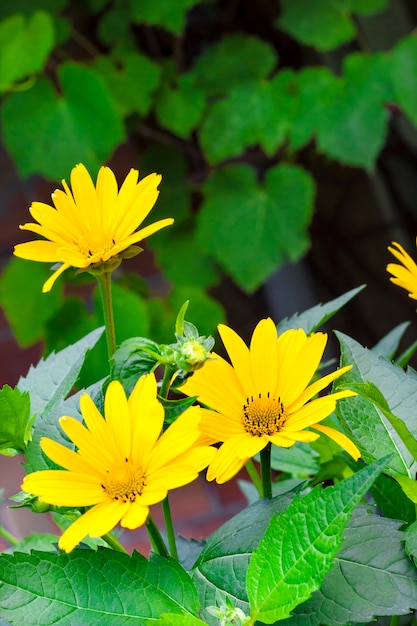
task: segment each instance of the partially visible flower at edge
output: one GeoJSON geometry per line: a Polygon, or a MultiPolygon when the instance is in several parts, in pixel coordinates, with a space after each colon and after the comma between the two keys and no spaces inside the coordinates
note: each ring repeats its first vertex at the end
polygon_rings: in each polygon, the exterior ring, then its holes
{"type": "Polygon", "coordinates": [[[71,190],[63,179],[62,183],[64,190],[57,189],[52,195],[53,206],[40,202],[32,202],[30,213],[37,223],[26,223],[19,228],[39,234],[43,239],[15,245],[14,254],[19,257],[30,260],[61,264],[43,286],[43,292],[48,292],[52,287],[56,279],[69,267],[92,270],[99,268],[101,264],[111,263],[113,269],[119,265],[124,255],[133,256],[142,250],[137,247],[129,254],[127,249],[164,227],[173,223],[173,219],[169,218],[158,221],[138,231],[136,230],[150,212],[159,194],[158,185],[162,177],[154,173],[147,176],[138,182],[138,170],[131,169],[119,191],[115,175],[109,167],[100,167],[96,187],[83,163],[76,165],[71,172],[71,190]]]}
{"type": "Polygon", "coordinates": [[[392,242],[392,245],[388,247],[388,250],[399,260],[401,264],[391,263],[387,265],[387,271],[392,274],[391,281],[395,284],[403,288],[409,292],[409,297],[417,300],[417,265],[411,257],[400,244],[396,242],[392,242]]]}
{"type": "Polygon", "coordinates": [[[128,400],[121,384],[117,381],[111,382],[105,396],[104,419],[87,393],[81,397],[80,404],[85,426],[72,417],[62,417],[59,422],[63,430],[77,448],[76,452],[48,438],[41,439],[41,449],[52,461],[65,469],[43,470],[29,474],[24,478],[21,489],[38,496],[42,502],[65,507],[91,507],[65,530],[59,541],[59,547],[69,553],[85,536],[100,537],[108,533],[120,522],[122,527],[133,529],[145,524],[149,513],[149,506],[162,501],[170,490],[191,483],[209,463],[215,452],[214,448],[198,444],[199,433],[198,426],[201,409],[192,406],[179,416],[176,421],[161,434],[164,420],[164,410],[157,397],[157,386],[154,373],[140,377],[128,400]]]}
{"type": "Polygon", "coordinates": [[[353,391],[345,390],[313,399],[317,394],[352,367],[347,366],[333,372],[309,384],[319,365],[327,342],[327,334],[315,333],[309,336],[301,329],[287,331],[278,336],[273,320],[269,318],[260,321],[254,331],[249,349],[235,331],[224,325],[219,325],[218,329],[232,364],[215,354],[179,388],[188,396],[197,396],[197,400],[213,410],[202,409],[203,415],[199,426],[203,435],[202,440],[212,443],[223,442],[208,468],[207,479],[223,483],[231,479],[249,459],[266,447],[269,442],[280,447],[288,448],[298,441],[309,442],[316,440],[320,435],[305,428],[311,428],[330,437],[342,447],[355,459],[360,458],[360,451],[348,437],[337,430],[319,423],[333,412],[337,400],[356,395],[353,391]]]}

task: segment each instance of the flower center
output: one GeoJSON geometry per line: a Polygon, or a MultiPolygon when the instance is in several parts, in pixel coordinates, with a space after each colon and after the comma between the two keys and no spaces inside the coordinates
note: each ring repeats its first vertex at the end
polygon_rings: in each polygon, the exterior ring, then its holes
{"type": "Polygon", "coordinates": [[[88,238],[84,237],[80,238],[77,245],[80,251],[85,257],[90,258],[94,258],[95,261],[102,259],[105,254],[115,246],[115,242],[114,239],[108,239],[103,237],[95,236],[89,236],[88,238]]]}
{"type": "Polygon", "coordinates": [[[260,393],[258,398],[247,398],[246,404],[243,407],[243,423],[245,430],[255,436],[272,435],[280,431],[287,418],[286,412],[280,398],[276,399],[270,398],[268,393],[268,397],[261,397],[260,393]]]}
{"type": "Polygon", "coordinates": [[[140,496],[145,485],[145,474],[142,468],[132,466],[126,458],[124,464],[114,468],[107,473],[106,477],[101,486],[108,495],[116,501],[120,500],[124,502],[134,502],[137,496],[140,496]]]}

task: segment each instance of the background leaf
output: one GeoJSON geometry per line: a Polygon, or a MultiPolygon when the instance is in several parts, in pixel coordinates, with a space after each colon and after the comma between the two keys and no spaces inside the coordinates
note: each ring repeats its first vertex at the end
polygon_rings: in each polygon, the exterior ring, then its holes
{"type": "Polygon", "coordinates": [[[261,284],[284,259],[294,261],[302,256],[308,245],[305,228],[310,219],[314,192],[313,180],[302,168],[282,164],[272,168],[266,173],[264,186],[259,186],[255,179],[255,173],[250,167],[243,165],[231,165],[216,171],[204,186],[205,197],[201,212],[198,217],[198,238],[202,247],[212,254],[226,271],[230,273],[242,289],[250,293],[261,284]]]}
{"type": "Polygon", "coordinates": [[[66,177],[75,163],[82,162],[93,175],[124,136],[124,131],[113,101],[102,79],[90,69],[74,63],[66,63],[59,68],[60,85],[63,92],[62,96],[57,93],[49,80],[42,77],[30,90],[14,93],[7,98],[1,110],[4,142],[14,159],[22,176],[36,172],[50,179],[60,179],[66,177]]]}
{"type": "Polygon", "coordinates": [[[0,454],[11,456],[24,452],[30,437],[30,398],[27,392],[21,392],[18,388],[13,389],[6,384],[0,391],[0,454]]]}

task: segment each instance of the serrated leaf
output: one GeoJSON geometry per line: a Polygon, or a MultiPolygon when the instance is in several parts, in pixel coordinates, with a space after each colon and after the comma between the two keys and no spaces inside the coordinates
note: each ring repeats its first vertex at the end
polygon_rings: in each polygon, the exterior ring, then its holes
{"type": "Polygon", "coordinates": [[[324,304],[320,304],[313,307],[302,313],[296,313],[289,318],[285,318],[278,323],[277,328],[278,333],[281,334],[289,329],[295,329],[302,328],[308,334],[315,332],[321,326],[325,323],[362,290],[366,287],[363,285],[349,291],[335,299],[324,304]]]}
{"type": "Polygon", "coordinates": [[[417,37],[413,33],[399,42],[392,52],[391,71],[394,90],[397,101],[404,112],[416,126],[417,124],[417,37]]]}
{"type": "MultiPolygon", "coordinates": [[[[216,606],[218,600],[226,597],[230,598],[234,606],[240,608],[248,615],[249,610],[247,595],[244,583],[247,569],[252,552],[257,546],[273,514],[285,510],[295,495],[294,493],[286,493],[271,500],[259,500],[249,507],[242,511],[219,528],[208,540],[202,552],[193,569],[192,578],[198,590],[202,607],[216,606]]],[[[202,617],[209,625],[217,626],[218,621],[203,610],[202,617]]]]}
{"type": "Polygon", "coordinates": [[[415,521],[404,531],[405,549],[407,554],[410,558],[417,556],[417,521],[415,521]]]}
{"type": "Polygon", "coordinates": [[[74,385],[76,381],[87,352],[96,344],[103,332],[103,328],[98,328],[76,343],[57,353],[50,354],[46,359],[42,359],[36,366],[31,365],[27,376],[19,379],[17,387],[22,392],[27,391],[30,396],[31,413],[38,415],[42,413],[46,415],[57,402],[66,397],[74,385]]]}
{"type": "MultiPolygon", "coordinates": [[[[415,439],[417,435],[417,419],[414,408],[417,397],[417,386],[415,377],[412,373],[404,372],[400,367],[374,354],[346,335],[336,332],[341,345],[341,366],[352,365],[352,369],[343,375],[343,381],[335,384],[335,389],[342,385],[348,388],[350,383],[371,383],[379,390],[393,415],[400,420],[415,439]]],[[[417,469],[417,465],[408,449],[382,410],[362,397],[343,399],[337,406],[336,412],[346,434],[359,446],[364,460],[369,463],[388,454],[395,453],[387,469],[387,473],[413,477],[417,469]]]]}
{"type": "Polygon", "coordinates": [[[258,185],[252,168],[245,165],[231,165],[216,171],[204,186],[204,201],[198,216],[197,236],[202,248],[213,254],[220,264],[235,280],[242,289],[249,293],[254,291],[284,260],[297,261],[308,248],[307,227],[311,217],[314,193],[314,183],[309,174],[299,167],[281,164],[268,170],[263,186],[258,185]]]}
{"type": "Polygon", "coordinates": [[[333,560],[343,541],[343,531],[354,509],[386,464],[387,460],[383,459],[373,465],[366,467],[347,479],[334,486],[323,489],[319,485],[302,499],[297,496],[284,512],[273,517],[257,549],[252,556],[248,569],[246,586],[251,608],[251,619],[270,624],[288,617],[293,609],[310,597],[313,592],[319,588],[325,575],[332,568],[333,560]]]}
{"type": "Polygon", "coordinates": [[[246,81],[229,90],[226,98],[213,103],[203,121],[199,134],[201,145],[210,163],[219,163],[225,159],[241,154],[248,147],[260,144],[265,150],[267,154],[272,155],[283,142],[290,128],[295,107],[294,76],[290,70],[278,72],[272,80],[246,81]]]}
{"type": "Polygon", "coordinates": [[[163,85],[156,98],[155,109],[159,122],[161,126],[171,131],[175,134],[184,139],[189,138],[191,131],[195,129],[199,123],[205,107],[206,101],[205,95],[201,88],[195,86],[189,76],[179,76],[176,86],[163,85]]]}
{"type": "Polygon", "coordinates": [[[165,613],[184,615],[197,615],[198,603],[195,590],[187,574],[176,561],[152,554],[150,562],[136,552],[131,556],[100,548],[97,552],[86,550],[75,550],[70,555],[35,552],[29,555],[18,553],[0,556],[0,604],[2,616],[22,626],[33,626],[34,622],[48,624],[76,624],[109,623],[113,626],[131,624],[145,624],[165,613]]]}
{"type": "Polygon", "coordinates": [[[372,349],[372,350],[376,355],[384,357],[389,360],[393,360],[396,352],[398,349],[401,340],[404,334],[410,323],[411,322],[405,322],[400,324],[393,329],[378,342],[372,349]]]}
{"type": "Polygon", "coordinates": [[[164,398],[159,398],[164,408],[165,412],[165,423],[170,424],[174,422],[180,414],[193,405],[197,397],[188,397],[175,400],[168,400],[164,398]]]}
{"type": "Polygon", "coordinates": [[[31,416],[30,409],[30,398],[27,392],[22,392],[17,388],[13,389],[6,384],[0,391],[0,454],[11,456],[24,452],[27,446],[30,435],[31,416]]]}
{"type": "Polygon", "coordinates": [[[192,616],[188,616],[171,614],[163,614],[161,618],[152,623],[156,626],[195,626],[203,625],[207,624],[198,618],[192,616]]]}
{"type": "Polygon", "coordinates": [[[59,538],[58,536],[51,533],[33,533],[22,539],[22,540],[16,545],[3,552],[8,554],[16,552],[29,554],[32,550],[43,551],[57,552],[57,545],[59,538]]]}
{"type": "Polygon", "coordinates": [[[4,269],[0,279],[0,303],[3,308],[14,335],[21,346],[29,346],[44,338],[47,321],[55,314],[62,300],[62,286],[58,285],[48,293],[42,294],[42,285],[50,276],[50,270],[47,264],[39,263],[13,257],[4,269]]]}
{"type": "Polygon", "coordinates": [[[169,3],[164,0],[153,0],[151,3],[135,2],[130,3],[131,16],[134,21],[162,27],[174,33],[179,34],[184,30],[187,10],[199,2],[201,0],[171,0],[169,3]]]}
{"type": "Polygon", "coordinates": [[[116,60],[106,56],[97,57],[92,66],[97,74],[102,77],[114,99],[121,118],[135,112],[144,115],[148,112],[152,104],[153,94],[159,83],[160,77],[160,69],[150,58],[137,53],[131,52],[116,60]]]}
{"type": "Polygon", "coordinates": [[[34,173],[42,174],[49,179],[61,179],[67,177],[75,163],[82,162],[92,172],[97,171],[113,150],[124,139],[124,131],[113,101],[104,82],[94,71],[86,67],[72,63],[65,63],[60,66],[58,74],[62,95],[58,95],[48,78],[42,78],[29,90],[11,94],[4,103],[1,111],[4,141],[13,157],[22,177],[34,173]],[[31,137],[31,141],[27,142],[27,137],[31,137]],[[14,132],[19,127],[19,133],[14,132]]]}
{"type": "Polygon", "coordinates": [[[399,531],[401,522],[386,519],[367,512],[367,507],[361,505],[354,513],[346,528],[344,542],[335,559],[333,568],[324,579],[321,589],[315,592],[310,600],[295,609],[293,617],[282,622],[282,626],[318,626],[324,623],[328,626],[344,626],[348,623],[368,623],[378,616],[407,614],[417,603],[417,571],[413,563],[408,559],[404,547],[404,534],[399,531]]]}
{"type": "Polygon", "coordinates": [[[195,78],[195,84],[200,87],[210,95],[217,95],[228,92],[238,85],[247,81],[260,81],[270,73],[277,61],[275,53],[270,45],[256,37],[240,34],[233,34],[224,37],[221,41],[209,47],[197,60],[190,73],[195,78]]]}
{"type": "Polygon", "coordinates": [[[17,13],[0,22],[0,91],[6,91],[11,88],[13,83],[22,79],[33,73],[39,72],[43,67],[49,54],[54,47],[54,30],[52,18],[45,12],[38,10],[26,18],[22,15],[17,13]]]}
{"type": "Polygon", "coordinates": [[[271,451],[271,466],[274,470],[290,474],[293,476],[302,476],[315,475],[319,469],[318,456],[316,452],[310,447],[297,443],[287,449],[276,446],[272,446],[271,451]]]}

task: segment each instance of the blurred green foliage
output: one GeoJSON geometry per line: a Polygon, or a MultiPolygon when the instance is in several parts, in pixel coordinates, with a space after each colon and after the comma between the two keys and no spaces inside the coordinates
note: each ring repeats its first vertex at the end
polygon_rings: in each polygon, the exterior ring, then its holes
{"type": "MultiPolygon", "coordinates": [[[[301,157],[306,149],[346,165],[372,170],[385,143],[393,111],[399,111],[417,126],[417,37],[412,33],[396,43],[391,51],[373,53],[364,47],[358,19],[386,11],[388,0],[264,0],[256,4],[215,0],[59,0],[3,0],[0,7],[0,113],[4,143],[22,177],[38,174],[56,182],[66,177],[77,162],[83,162],[94,175],[124,141],[136,147],[142,176],[153,170],[163,174],[160,197],[151,218],[174,216],[176,224],[148,240],[160,268],[173,287],[168,300],[148,299],[144,285],[137,291],[137,282],[129,280],[119,288],[132,291],[146,303],[131,302],[140,329],[156,331],[156,341],[168,341],[166,317],[171,327],[182,298],[191,300],[189,314],[207,335],[224,316],[222,309],[208,293],[227,274],[245,293],[253,293],[284,261],[298,261],[309,248],[308,228],[313,214],[316,183],[301,157]],[[337,73],[328,64],[326,54],[337,49],[341,69],[337,73]]],[[[47,336],[49,348],[59,348],[57,320],[74,319],[74,327],[91,329],[96,312],[81,314],[76,301],[63,305],[59,293],[51,306],[49,321],[40,291],[42,281],[35,263],[24,263],[27,282],[39,285],[39,293],[25,293],[27,305],[21,306],[22,293],[8,287],[22,267],[8,268],[0,283],[0,300],[21,344],[27,345],[40,336],[47,336]],[[38,325],[26,330],[28,311],[39,308],[38,325]]],[[[127,316],[120,315],[120,340],[133,330],[127,316]]]]}

